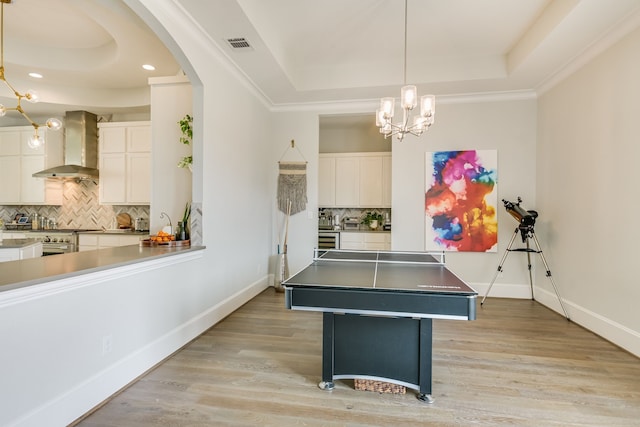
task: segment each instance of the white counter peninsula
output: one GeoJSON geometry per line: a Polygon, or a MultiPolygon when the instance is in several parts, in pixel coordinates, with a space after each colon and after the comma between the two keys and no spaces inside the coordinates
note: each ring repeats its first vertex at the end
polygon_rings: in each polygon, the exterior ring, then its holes
{"type": "Polygon", "coordinates": [[[20,260],[31,258],[42,257],[42,243],[36,239],[25,239],[27,238],[15,239],[0,239],[0,262],[20,260]]]}
{"type": "Polygon", "coordinates": [[[68,425],[95,407],[211,326],[216,307],[204,305],[199,273],[203,268],[205,248],[201,246],[181,247],[145,247],[131,245],[0,263],[0,379],[0,395],[3,399],[0,420],[2,426],[68,425]]]}

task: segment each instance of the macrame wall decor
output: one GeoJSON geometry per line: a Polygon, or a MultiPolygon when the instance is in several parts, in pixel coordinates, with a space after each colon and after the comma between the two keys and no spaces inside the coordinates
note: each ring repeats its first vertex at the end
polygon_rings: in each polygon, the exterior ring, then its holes
{"type": "Polygon", "coordinates": [[[293,215],[306,209],[307,199],[307,181],[306,176],[307,162],[301,152],[295,145],[294,140],[291,140],[291,144],[283,154],[279,162],[279,170],[277,194],[278,209],[283,213],[293,215]],[[286,155],[287,151],[295,148],[302,158],[302,161],[283,161],[284,156],[286,155]]]}

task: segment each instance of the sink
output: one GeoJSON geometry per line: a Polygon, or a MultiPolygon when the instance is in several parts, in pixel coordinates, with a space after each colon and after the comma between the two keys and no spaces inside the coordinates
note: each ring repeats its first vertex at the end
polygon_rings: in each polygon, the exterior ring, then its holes
{"type": "Polygon", "coordinates": [[[132,229],[105,229],[104,232],[107,233],[132,233],[135,231],[132,229]]]}

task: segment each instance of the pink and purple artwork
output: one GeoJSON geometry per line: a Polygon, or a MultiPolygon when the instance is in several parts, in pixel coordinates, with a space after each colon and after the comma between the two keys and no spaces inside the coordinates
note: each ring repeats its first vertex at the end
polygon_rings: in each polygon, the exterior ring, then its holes
{"type": "Polygon", "coordinates": [[[477,252],[496,252],[497,248],[497,150],[467,150],[465,151],[443,151],[426,153],[426,189],[425,198],[426,238],[426,250],[477,252]]]}

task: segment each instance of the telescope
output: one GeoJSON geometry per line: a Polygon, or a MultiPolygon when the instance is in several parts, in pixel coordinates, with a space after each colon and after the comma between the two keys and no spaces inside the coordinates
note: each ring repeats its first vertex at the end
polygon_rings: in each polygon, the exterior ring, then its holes
{"type": "Polygon", "coordinates": [[[531,264],[531,253],[538,253],[541,257],[546,269],[546,276],[550,279],[561,307],[568,321],[569,317],[562,301],[539,243],[534,231],[534,227],[538,212],[534,210],[527,210],[520,206],[522,200],[519,196],[516,203],[502,199],[506,210],[519,224],[514,233],[500,262],[495,275],[492,280],[481,302],[482,306],[492,287],[499,273],[503,271],[502,267],[509,253],[513,251],[526,253],[528,262],[529,280],[532,299],[534,299],[534,291],[531,264]],[[512,249],[513,243],[517,235],[520,231],[523,243],[526,243],[526,248],[520,248],[512,249]],[[536,249],[531,248],[529,244],[529,239],[533,239],[536,249]]]}
{"type": "Polygon", "coordinates": [[[516,203],[511,202],[504,199],[502,200],[507,211],[519,224],[518,228],[520,229],[522,235],[523,241],[525,241],[527,234],[533,230],[538,213],[534,210],[526,210],[520,206],[522,200],[519,196],[516,203]]]}

